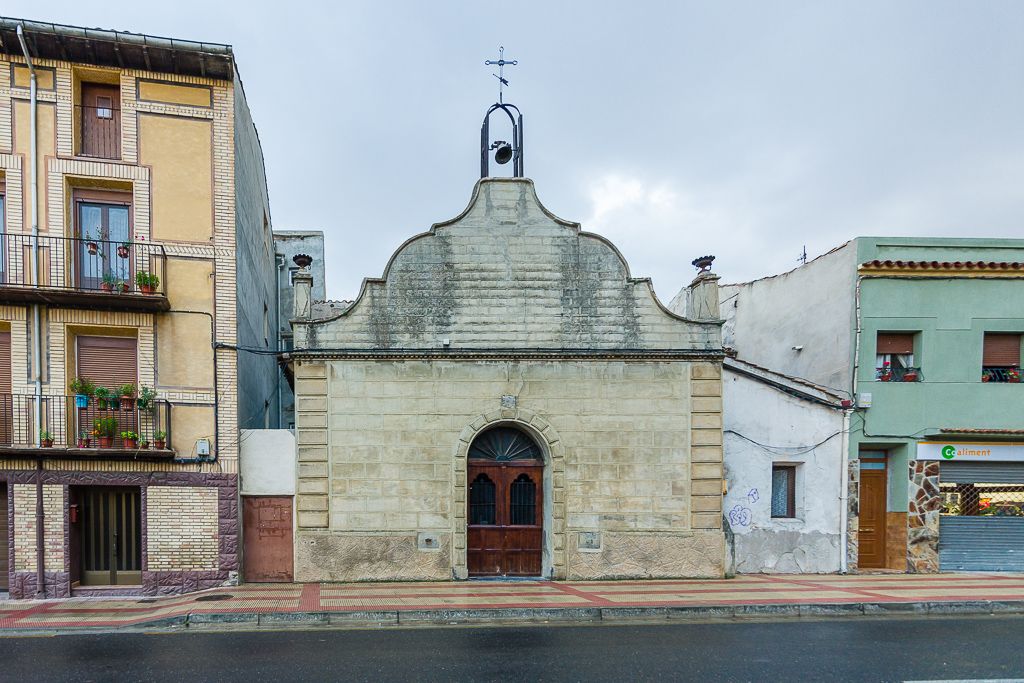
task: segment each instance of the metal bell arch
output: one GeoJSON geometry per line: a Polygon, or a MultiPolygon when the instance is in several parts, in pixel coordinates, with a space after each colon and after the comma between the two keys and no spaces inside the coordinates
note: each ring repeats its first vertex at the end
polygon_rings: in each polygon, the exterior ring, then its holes
{"type": "Polygon", "coordinates": [[[492,144],[490,140],[489,129],[489,121],[492,114],[500,109],[509,117],[513,131],[513,138],[511,142],[512,151],[513,177],[523,177],[523,117],[519,109],[513,104],[498,102],[489,108],[483,120],[481,131],[481,178],[489,177],[490,156],[492,149],[497,149],[504,141],[496,141],[492,144]]]}

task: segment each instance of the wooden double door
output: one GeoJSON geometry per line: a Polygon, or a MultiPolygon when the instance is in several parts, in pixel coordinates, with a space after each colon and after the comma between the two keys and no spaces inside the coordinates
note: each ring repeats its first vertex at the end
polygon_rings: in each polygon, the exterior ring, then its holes
{"type": "Polygon", "coordinates": [[[468,569],[470,577],[540,576],[542,572],[543,515],[543,463],[539,461],[515,461],[505,464],[492,461],[470,461],[468,465],[468,516],[467,551],[468,569]]]}

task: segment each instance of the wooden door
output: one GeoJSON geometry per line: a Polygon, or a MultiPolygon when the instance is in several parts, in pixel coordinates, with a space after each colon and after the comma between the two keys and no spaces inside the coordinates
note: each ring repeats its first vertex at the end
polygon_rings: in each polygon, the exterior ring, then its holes
{"type": "Polygon", "coordinates": [[[243,504],[244,579],[249,582],[291,582],[293,578],[293,544],[292,497],[266,497],[244,496],[243,504]]]}
{"type": "Polygon", "coordinates": [[[542,572],[543,511],[543,466],[541,462],[517,461],[507,464],[498,464],[492,461],[470,461],[468,469],[469,494],[468,501],[467,558],[470,576],[540,576],[542,572]]]}
{"type": "Polygon", "coordinates": [[[82,519],[81,538],[81,584],[86,585],[141,585],[141,493],[139,488],[88,487],[77,492],[76,499],[80,502],[82,519]]]}
{"type": "Polygon", "coordinates": [[[867,461],[862,460],[862,468],[860,472],[860,486],[858,567],[863,568],[884,568],[886,564],[886,518],[887,480],[885,462],[881,461],[881,469],[863,469],[867,461]]]}
{"type": "Polygon", "coordinates": [[[8,518],[8,498],[7,485],[4,483],[0,483],[0,590],[5,591],[9,589],[9,541],[8,518]]]}
{"type": "Polygon", "coordinates": [[[120,159],[120,95],[119,86],[113,85],[82,83],[81,88],[81,155],[114,159],[120,159]]]}

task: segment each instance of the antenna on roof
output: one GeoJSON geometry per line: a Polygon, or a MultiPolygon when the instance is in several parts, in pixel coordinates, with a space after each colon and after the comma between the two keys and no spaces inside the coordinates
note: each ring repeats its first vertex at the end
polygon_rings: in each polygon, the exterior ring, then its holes
{"type": "Polygon", "coordinates": [[[801,255],[796,259],[802,264],[807,264],[807,256],[806,245],[804,245],[802,251],[801,255]]]}

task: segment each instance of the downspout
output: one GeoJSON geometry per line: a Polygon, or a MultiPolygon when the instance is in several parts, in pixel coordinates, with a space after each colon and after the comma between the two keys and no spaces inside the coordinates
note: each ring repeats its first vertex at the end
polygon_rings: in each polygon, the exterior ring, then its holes
{"type": "MultiPolygon", "coordinates": [[[[28,47],[24,38],[23,27],[19,24],[16,31],[30,74],[30,189],[31,198],[30,214],[32,241],[31,257],[30,262],[32,284],[37,285],[39,281],[38,242],[39,228],[38,224],[37,119],[37,77],[28,47]]],[[[45,598],[45,560],[44,556],[45,544],[45,515],[42,497],[42,459],[37,461],[36,484],[36,545],[37,567],[36,598],[45,598]]],[[[33,363],[34,385],[34,424],[36,428],[35,446],[41,446],[39,431],[42,427],[41,332],[40,308],[38,304],[33,304],[33,363]]]]}
{"type": "Polygon", "coordinates": [[[848,463],[849,441],[849,430],[851,410],[843,410],[840,467],[840,493],[840,546],[839,550],[840,558],[840,574],[847,574],[849,570],[848,563],[848,550],[849,536],[848,532],[849,516],[848,512],[849,486],[849,467],[848,463]]]}
{"type": "MultiPolygon", "coordinates": [[[[276,275],[275,308],[275,344],[278,352],[283,351],[282,345],[281,314],[281,290],[284,281],[283,278],[284,268],[286,263],[284,255],[275,253],[276,275]]],[[[277,402],[278,428],[280,429],[283,424],[283,414],[282,391],[283,370],[275,359],[277,378],[277,402]]]]}

